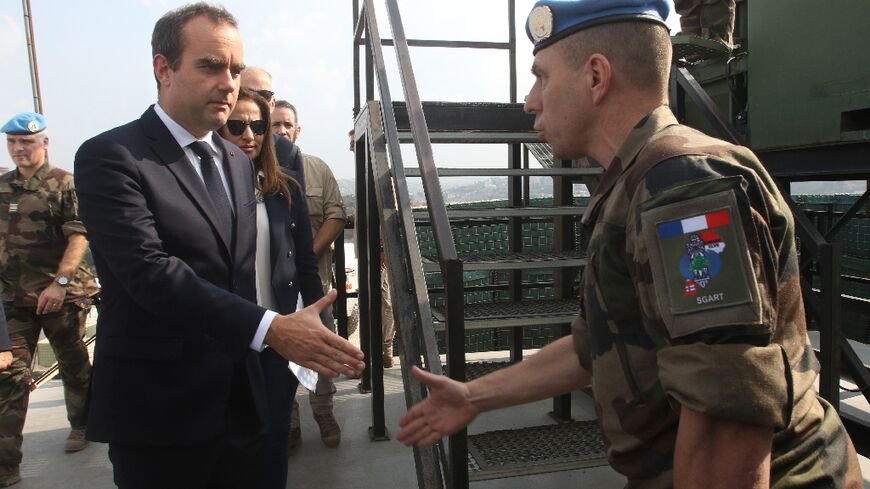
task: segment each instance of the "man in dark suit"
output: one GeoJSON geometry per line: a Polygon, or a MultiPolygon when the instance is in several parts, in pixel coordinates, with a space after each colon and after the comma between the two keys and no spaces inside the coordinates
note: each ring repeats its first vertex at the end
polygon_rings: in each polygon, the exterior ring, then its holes
{"type": "Polygon", "coordinates": [[[334,300],[334,291],[313,306],[285,317],[257,306],[254,270],[256,231],[253,165],[240,150],[212,132],[224,124],[236,101],[244,51],[234,17],[224,9],[197,2],[165,14],[155,25],[152,41],[154,75],[158,83],[158,102],[138,119],[85,142],[76,154],[75,173],[82,220],[89,232],[95,261],[105,291],[99,319],[88,433],[90,440],[108,442],[116,484],[122,488],[256,487],[264,404],[262,373],[255,354],[267,345],[283,356],[326,376],[355,375],[364,368],[360,351],[322,326],[318,313],[334,300]]]}
{"type": "MultiPolygon", "coordinates": [[[[283,168],[293,171],[293,175],[304,188],[305,184],[303,164],[303,155],[292,139],[283,138],[276,134],[271,134],[275,145],[275,151],[278,162],[283,168]]],[[[249,66],[241,73],[241,87],[255,91],[266,99],[269,104],[270,112],[274,111],[276,102],[272,76],[268,71],[258,67],[249,66]]]]}

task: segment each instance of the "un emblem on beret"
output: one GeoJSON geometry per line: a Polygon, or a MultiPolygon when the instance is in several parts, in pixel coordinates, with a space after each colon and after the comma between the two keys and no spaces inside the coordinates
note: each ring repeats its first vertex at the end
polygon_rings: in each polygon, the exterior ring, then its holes
{"type": "Polygon", "coordinates": [[[536,43],[544,40],[550,37],[553,32],[553,15],[551,9],[547,6],[538,6],[530,13],[528,21],[529,30],[533,38],[536,43]]]}
{"type": "Polygon", "coordinates": [[[36,132],[39,128],[39,124],[36,120],[32,120],[28,123],[27,127],[30,132],[36,132]]]}

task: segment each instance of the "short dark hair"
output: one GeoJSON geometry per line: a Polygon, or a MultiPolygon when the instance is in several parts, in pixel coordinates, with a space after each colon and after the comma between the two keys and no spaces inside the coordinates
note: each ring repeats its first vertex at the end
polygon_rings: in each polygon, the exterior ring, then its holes
{"type": "Polygon", "coordinates": [[[284,108],[292,111],[298,125],[298,114],[297,110],[293,104],[288,101],[284,100],[277,100],[275,106],[277,108],[284,108]]]}
{"type": "Polygon", "coordinates": [[[582,30],[556,43],[554,47],[560,50],[565,60],[575,68],[581,68],[593,53],[599,53],[605,56],[610,62],[625,78],[632,85],[639,88],[655,88],[661,90],[667,90],[672,54],[672,49],[667,28],[657,23],[640,21],[625,21],[594,26],[582,30]]]}
{"type": "MultiPolygon", "coordinates": [[[[152,49],[152,57],[159,54],[165,57],[170,68],[175,72],[179,67],[181,56],[184,49],[184,39],[181,31],[190,19],[200,16],[205,16],[217,24],[227,24],[237,28],[238,24],[236,18],[222,6],[214,6],[204,2],[198,2],[180,7],[165,14],[156,22],[153,30],[151,43],[152,49]]],[[[158,79],[158,91],[161,86],[158,79]]]]}

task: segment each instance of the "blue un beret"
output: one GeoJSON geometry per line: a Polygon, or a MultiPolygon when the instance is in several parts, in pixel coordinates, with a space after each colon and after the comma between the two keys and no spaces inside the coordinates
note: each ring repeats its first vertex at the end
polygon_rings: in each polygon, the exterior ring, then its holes
{"type": "Polygon", "coordinates": [[[0,131],[1,132],[13,135],[28,135],[38,133],[42,131],[46,128],[46,121],[43,115],[32,112],[25,112],[17,115],[4,124],[0,131]]]}
{"type": "Polygon", "coordinates": [[[673,9],[672,0],[539,0],[535,5],[527,18],[526,31],[529,38],[534,44],[535,52],[579,30],[596,25],[629,20],[648,21],[666,25],[665,21],[673,9]]]}

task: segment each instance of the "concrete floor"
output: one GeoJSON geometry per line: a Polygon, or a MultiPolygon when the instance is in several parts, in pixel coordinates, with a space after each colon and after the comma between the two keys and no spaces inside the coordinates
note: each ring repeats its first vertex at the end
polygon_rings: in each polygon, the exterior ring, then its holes
{"type": "MultiPolygon", "coordinates": [[[[357,380],[341,378],[336,383],[335,413],[343,430],[342,444],[332,450],[323,445],[312,417],[306,394],[300,393],[303,446],[290,458],[290,488],[371,489],[417,488],[412,451],[394,440],[375,442],[369,441],[368,428],[371,424],[370,396],[358,393],[357,380]]],[[[63,444],[68,432],[61,382],[55,378],[33,392],[25,429],[24,458],[21,468],[24,481],[13,487],[23,489],[104,489],[113,488],[112,469],[107,457],[107,446],[95,443],[81,452],[70,454],[63,453],[63,444]]],[[[622,488],[624,479],[607,466],[579,470],[476,482],[471,485],[473,489],[499,489],[532,487],[536,489],[577,488],[622,488]]],[[[470,434],[497,429],[537,425],[549,422],[550,400],[499,412],[486,413],[473,423],[469,430],[470,434]]],[[[391,434],[398,429],[398,420],[405,411],[401,374],[398,368],[391,368],[385,374],[386,424],[391,434]]],[[[573,414],[576,419],[591,419],[594,415],[588,398],[580,394],[574,396],[573,414]]],[[[862,456],[861,464],[865,479],[865,488],[870,489],[870,461],[862,456]]]]}
{"type": "MultiPolygon", "coordinates": [[[[375,442],[369,440],[368,429],[371,424],[371,396],[358,393],[357,380],[340,378],[336,384],[335,412],[344,433],[339,448],[331,449],[321,443],[317,427],[312,418],[306,394],[300,392],[300,407],[302,423],[302,446],[290,458],[290,488],[372,489],[417,488],[412,451],[394,440],[375,442]]],[[[63,444],[68,432],[61,382],[54,378],[33,393],[25,429],[24,460],[21,467],[24,480],[15,488],[26,489],[67,488],[72,489],[106,489],[114,487],[106,445],[94,443],[80,453],[64,454],[63,444]]],[[[625,480],[607,466],[550,474],[475,482],[471,486],[476,489],[495,489],[525,487],[533,481],[537,489],[573,487],[621,488],[625,480]]],[[[492,429],[548,423],[549,400],[539,403],[503,412],[485,414],[472,425],[471,434],[492,429]]],[[[391,435],[398,429],[398,420],[405,411],[401,374],[398,367],[385,371],[386,424],[391,435]]],[[[578,419],[587,418],[591,410],[588,402],[578,398],[573,411],[578,419]]]]}
{"type": "MultiPolygon", "coordinates": [[[[412,450],[393,440],[371,442],[367,431],[371,425],[371,395],[359,393],[357,380],[342,377],[336,380],[335,413],[343,432],[341,445],[334,449],[327,448],[320,440],[318,428],[312,417],[306,390],[298,391],[302,428],[302,446],[290,458],[288,488],[371,489],[416,488],[417,484],[412,450]]],[[[69,431],[61,381],[56,378],[47,381],[32,394],[24,432],[22,475],[23,481],[13,487],[23,489],[107,489],[115,487],[105,444],[95,443],[79,453],[65,454],[62,447],[69,431]]],[[[473,489],[500,489],[523,487],[535,482],[536,489],[552,489],[568,487],[621,488],[625,480],[606,465],[592,468],[547,474],[473,482],[473,489]]],[[[469,434],[501,429],[540,425],[553,422],[546,413],[551,410],[551,401],[543,402],[481,415],[469,429],[469,434]]],[[[406,412],[400,368],[385,369],[385,399],[386,425],[390,435],[398,430],[398,420],[406,412]]],[[[594,407],[583,393],[574,396],[573,415],[577,420],[594,419],[594,407]]],[[[502,352],[468,354],[469,360],[505,360],[502,352]]],[[[352,343],[359,344],[358,332],[349,337],[352,343]]],[[[87,324],[92,328],[96,321],[95,313],[87,324]]]]}

